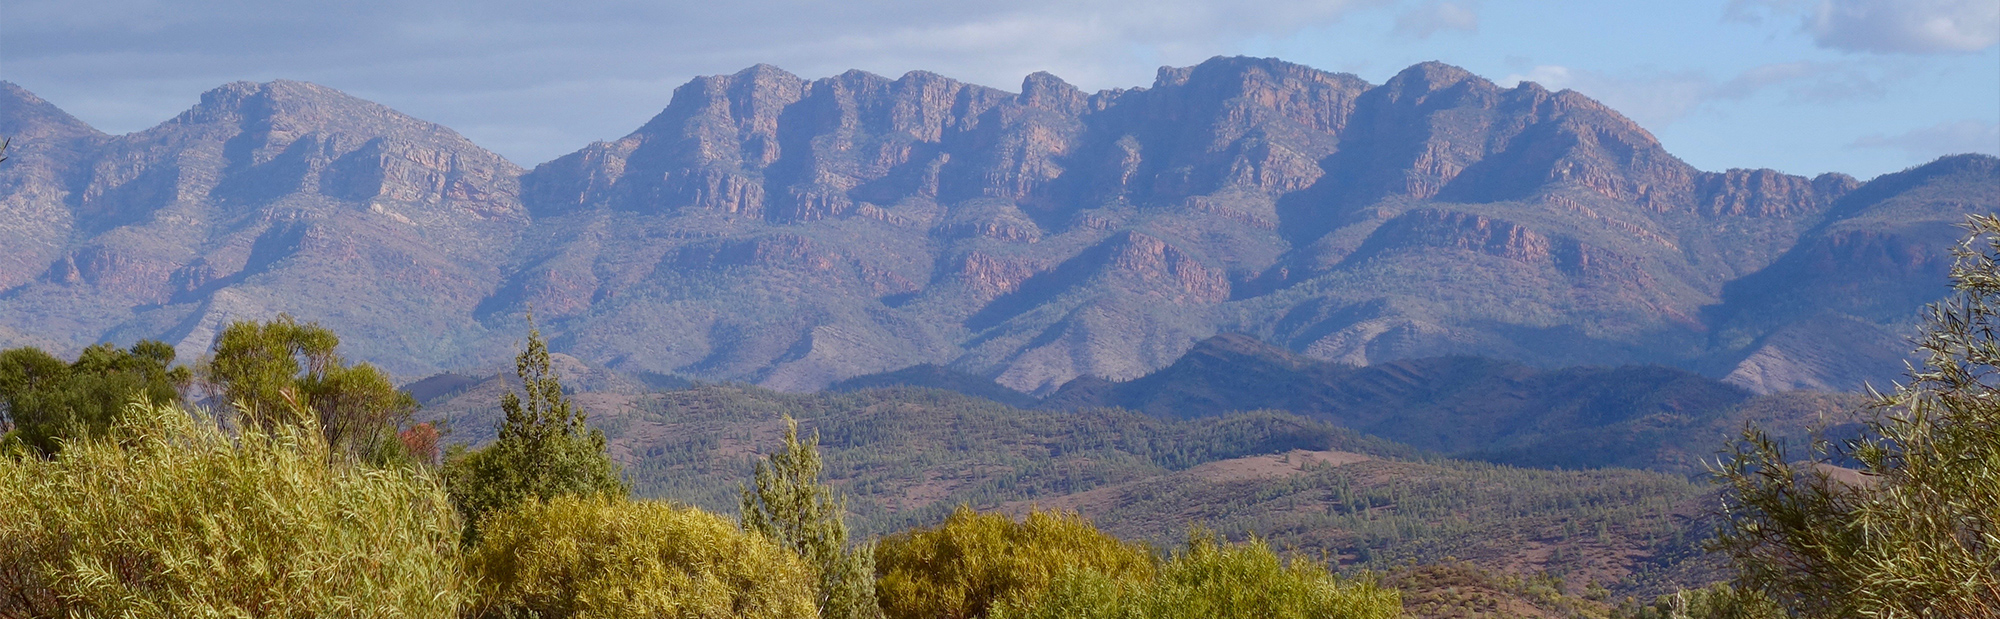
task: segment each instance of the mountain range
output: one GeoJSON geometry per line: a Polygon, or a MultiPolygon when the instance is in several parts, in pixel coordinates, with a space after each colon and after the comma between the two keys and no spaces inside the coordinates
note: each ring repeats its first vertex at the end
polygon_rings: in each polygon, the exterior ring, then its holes
{"type": "Polygon", "coordinates": [[[1899,375],[1919,308],[1945,295],[1956,221],[2000,206],[2000,159],[1964,154],[1864,182],[1838,173],[1806,178],[1767,170],[1700,171],[1672,156],[1645,129],[1582,94],[1525,83],[1509,88],[1441,63],[1416,64],[1382,84],[1271,59],[1217,58],[1192,67],[1162,69],[1152,86],[1087,93],[1040,72],[1012,93],[916,71],[894,79],[857,71],[810,81],[766,65],[682,85],[661,113],[629,135],[524,170],[448,129],[318,85],[286,81],[226,84],[174,119],[132,135],[106,135],[13,84],[0,84],[0,134],[14,139],[0,182],[0,346],[36,345],[67,353],[94,342],[165,338],[190,358],[205,350],[220,324],[288,312],[341,333],[351,355],[412,378],[446,370],[495,368],[515,351],[531,310],[556,349],[629,375],[741,381],[808,392],[856,376],[930,363],[1043,396],[1084,375],[1118,382],[1148,375],[1217,333],[1243,333],[1313,359],[1355,366],[1474,354],[1530,367],[1654,364],[1696,371],[1753,393],[1884,385],[1899,375]]]}

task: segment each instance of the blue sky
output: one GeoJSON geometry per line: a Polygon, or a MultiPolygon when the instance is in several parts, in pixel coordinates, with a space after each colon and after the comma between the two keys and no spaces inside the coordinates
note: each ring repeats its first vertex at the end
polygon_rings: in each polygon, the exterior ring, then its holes
{"type": "Polygon", "coordinates": [[[1508,86],[1525,78],[1599,98],[1654,132],[1671,151],[1700,168],[1767,167],[1804,175],[1835,170],[1866,178],[1960,151],[2000,152],[2000,0],[1264,0],[1020,0],[1015,2],[746,0],[737,2],[454,0],[352,0],[308,3],[265,0],[10,0],[0,7],[0,79],[15,82],[110,133],[148,128],[193,104],[201,92],[229,81],[286,78],[323,83],[443,124],[527,167],[635,128],[666,105],[673,88],[695,75],[729,73],[763,61],[812,78],[856,68],[892,76],[918,68],[1013,91],[1025,74],[1046,69],[1088,90],[1147,85],[1160,65],[1189,66],[1215,54],[1271,56],[1381,82],[1406,66],[1431,59],[1459,65],[1508,86]]]}

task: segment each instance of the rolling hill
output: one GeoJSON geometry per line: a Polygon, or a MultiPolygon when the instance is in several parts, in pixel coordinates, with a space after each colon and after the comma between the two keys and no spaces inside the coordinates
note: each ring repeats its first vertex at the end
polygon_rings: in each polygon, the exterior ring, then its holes
{"type": "Polygon", "coordinates": [[[835,385],[835,390],[893,386],[943,389],[1025,407],[1071,411],[1114,406],[1163,418],[1199,418],[1252,410],[1281,410],[1451,457],[1530,467],[1596,468],[1625,467],[1688,475],[1701,474],[1719,446],[1737,436],[1745,422],[1754,422],[1789,440],[1805,440],[1814,426],[1839,434],[1858,420],[1867,398],[1852,394],[1800,391],[1758,395],[1732,384],[1678,369],[1656,366],[1578,367],[1550,370],[1479,357],[1421,358],[1358,366],[1322,361],[1279,348],[1241,334],[1222,334],[1199,343],[1175,363],[1140,378],[1121,382],[1081,377],[1039,401],[974,376],[927,365],[859,377],[835,385]]]}
{"type": "MultiPolygon", "coordinates": [[[[1706,488],[1679,475],[1624,469],[1542,470],[1449,459],[1289,413],[1265,411],[1182,419],[1162,418],[1123,409],[1025,410],[941,389],[890,387],[793,395],[742,384],[703,384],[671,392],[577,393],[640,497],[673,499],[730,514],[756,460],[780,443],[783,414],[820,436],[829,481],[852,497],[848,508],[860,530],[870,535],[938,522],[960,503],[1015,514],[1034,507],[1078,510],[1120,536],[1169,547],[1198,524],[1235,537],[1258,535],[1303,553],[1327,553],[1348,568],[1389,569],[1408,559],[1432,564],[1454,557],[1503,575],[1565,575],[1572,595],[1593,581],[1624,594],[1648,596],[1671,590],[1672,584],[1712,580],[1716,566],[1694,550],[1706,488]]],[[[425,409],[428,418],[450,419],[454,440],[475,440],[497,420],[499,378],[425,409]]]]}

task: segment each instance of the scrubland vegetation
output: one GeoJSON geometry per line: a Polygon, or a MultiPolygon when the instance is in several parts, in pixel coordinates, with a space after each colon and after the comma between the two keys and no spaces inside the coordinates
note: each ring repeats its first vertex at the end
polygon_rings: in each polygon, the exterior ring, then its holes
{"type": "MultiPolygon", "coordinates": [[[[1554,575],[1500,575],[1420,552],[1385,570],[1342,569],[1327,555],[1279,550],[1263,537],[1192,531],[1175,544],[1116,536],[1075,513],[1029,507],[1021,518],[969,507],[868,540],[850,533],[848,496],[825,481],[819,432],[803,433],[788,409],[746,412],[781,422],[782,439],[744,435],[751,450],[734,517],[688,505],[631,499],[629,478],[606,454],[606,438],[566,396],[537,331],[516,361],[521,393],[504,396],[497,441],[479,449],[437,454],[438,428],[411,422],[414,403],[371,366],[344,362],[332,332],[287,318],[230,325],[191,370],[173,368],[173,350],[158,342],[94,347],[68,362],[28,348],[0,353],[0,394],[7,426],[0,453],[0,617],[770,617],[999,619],[1220,617],[1333,618],[1552,616],[1621,618],[2000,617],[2000,400],[2000,344],[1993,335],[2000,298],[2000,218],[1977,217],[1958,261],[1956,298],[1933,308],[1922,345],[1929,359],[1909,384],[1879,398],[1878,416],[1855,441],[1817,445],[1803,463],[1753,426],[1716,469],[1722,499],[1710,545],[1739,578],[1647,600],[1615,600],[1593,583],[1581,596],[1554,575]]],[[[1197,472],[1198,463],[1338,443],[1371,453],[1367,467],[1309,467],[1277,480],[1123,487],[1121,509],[1142,511],[1147,501],[1218,506],[1265,515],[1247,530],[1300,536],[1337,526],[1366,536],[1495,536],[1502,526],[1563,527],[1562,536],[1667,535],[1679,530],[1650,523],[1681,490],[1637,478],[1569,492],[1537,492],[1543,472],[1428,460],[1369,441],[1255,414],[1205,422],[1185,433],[1149,433],[1146,420],[1109,412],[1098,421],[1035,446],[981,452],[1019,473],[987,491],[1118,483],[1120,469],[1197,472]],[[1110,468],[1051,468],[1028,453],[1103,455],[1110,468]],[[1429,467],[1429,475],[1372,476],[1381,467],[1429,467]],[[1572,515],[1556,523],[1533,519],[1560,510],[1572,515]]],[[[831,421],[818,426],[840,444],[866,433],[936,441],[935,433],[831,421]]],[[[849,475],[863,486],[892,479],[849,475]]]]}
{"type": "MultiPolygon", "coordinates": [[[[282,318],[268,323],[237,323],[224,332],[213,355],[196,363],[200,383],[164,370],[172,350],[151,341],[125,351],[97,347],[78,363],[17,363],[6,367],[11,427],[0,481],[0,617],[221,616],[402,617],[878,617],[987,617],[1000,602],[1018,616],[1047,616],[1085,598],[1109,616],[1152,617],[1156,607],[1279,608],[1321,616],[1388,617],[1398,609],[1394,593],[1336,576],[1323,564],[1298,558],[1282,566],[1267,546],[1198,539],[1171,560],[1103,533],[1077,515],[1038,512],[1023,523],[967,510],[938,528],[892,536],[878,564],[873,543],[848,539],[845,498],[821,482],[818,436],[800,437],[795,422],[742,488],[741,520],[683,505],[630,499],[620,473],[604,452],[605,438],[565,396],[538,333],[516,363],[525,396],[507,394],[497,441],[481,449],[434,456],[435,434],[407,423],[411,405],[365,364],[349,366],[332,353],[339,340],[319,327],[282,318]],[[181,403],[181,391],[200,389],[229,406],[220,417],[181,403]],[[1089,561],[1076,539],[1115,549],[1115,561],[1089,561]],[[125,405],[93,408],[107,393],[125,405]],[[1262,582],[1266,572],[1297,580],[1262,582]],[[966,537],[968,525],[994,535],[966,537]],[[1246,590],[1262,605],[1242,606],[1246,590]]],[[[38,351],[10,351],[8,359],[43,361],[38,351]]]]}
{"type": "Polygon", "coordinates": [[[435,476],[413,467],[381,467],[345,458],[332,451],[311,420],[267,430],[254,426],[226,432],[213,417],[168,405],[134,404],[100,434],[69,442],[53,457],[23,454],[0,458],[0,617],[438,617],[451,615],[468,600],[467,579],[458,556],[459,522],[435,476]]]}

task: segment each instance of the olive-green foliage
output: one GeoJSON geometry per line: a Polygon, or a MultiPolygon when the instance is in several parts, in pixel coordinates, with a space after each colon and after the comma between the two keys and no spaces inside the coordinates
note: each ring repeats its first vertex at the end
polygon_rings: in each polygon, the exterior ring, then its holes
{"type": "Polygon", "coordinates": [[[585,413],[570,402],[550,364],[546,343],[531,325],[527,348],[517,358],[516,368],[526,398],[511,392],[502,395],[501,405],[505,416],[495,442],[475,452],[454,455],[447,461],[444,472],[450,497],[467,524],[464,540],[469,544],[477,540],[482,520],[490,513],[510,508],[529,499],[550,500],[563,495],[625,497],[629,490],[605,452],[605,434],[587,425],[585,413]]]}
{"type": "Polygon", "coordinates": [[[593,618],[612,619],[663,617],[684,618],[805,619],[815,617],[813,575],[798,558],[762,536],[745,533],[725,518],[696,509],[646,501],[631,502],[601,495],[589,497],[564,496],[546,503],[531,498],[514,509],[492,515],[465,564],[478,585],[473,618],[534,617],[541,619],[593,618]]]}
{"type": "Polygon", "coordinates": [[[1734,558],[1744,582],[1808,617],[2000,617],[2000,383],[2000,345],[1993,330],[2000,327],[2000,217],[1976,216],[1967,224],[1972,233],[1959,249],[1953,274],[1957,295],[1930,308],[1919,346],[1927,360],[1908,385],[1880,397],[1881,413],[1862,438],[1838,447],[1815,444],[1812,463],[1795,463],[1778,444],[1753,427],[1716,474],[1723,488],[1722,521],[1714,547],[1734,558]],[[1839,476],[1824,462],[1842,454],[1861,462],[1860,475],[1839,476]]]}
{"type": "Polygon", "coordinates": [[[1396,461],[1387,459],[1340,466],[1295,459],[1296,472],[1282,477],[1208,480],[1186,474],[1135,481],[1120,488],[1116,500],[1103,503],[1090,514],[1115,535],[1165,545],[1185,536],[1187,521],[1196,518],[1232,536],[1257,535],[1281,547],[1346,555],[1343,559],[1385,570],[1407,559],[1429,564],[1454,557],[1484,560],[1513,555],[1530,542],[1550,549],[1542,568],[1558,573],[1583,568],[1612,555],[1603,548],[1631,547],[1644,549],[1662,561],[1633,562],[1621,588],[1661,587],[1670,582],[1706,582],[1709,575],[1683,573],[1684,569],[1701,570],[1699,543],[1684,515],[1694,513],[1706,493],[1704,486],[1679,477],[1632,470],[1554,471],[1442,459],[1396,461]]]}
{"type": "Polygon", "coordinates": [[[1467,619],[1523,617],[1559,617],[1565,619],[1602,619],[1609,610],[1601,600],[1611,596],[1611,592],[1595,582],[1588,584],[1582,597],[1566,594],[1567,581],[1561,576],[1544,571],[1524,575],[1514,570],[1491,570],[1465,560],[1405,565],[1385,574],[1379,585],[1398,590],[1406,616],[1428,619],[1467,619]]]}
{"type": "Polygon", "coordinates": [[[782,431],[782,414],[798,418],[803,432],[820,434],[826,479],[849,496],[851,535],[881,534],[943,522],[960,503],[989,511],[1117,485],[1115,500],[1089,502],[1090,517],[1119,537],[1172,548],[1184,541],[1190,515],[1231,536],[1256,533],[1281,548],[1340,553],[1350,560],[1384,570],[1407,558],[1429,563],[1451,556],[1481,560],[1509,555],[1533,540],[1557,540],[1546,570],[1580,570],[1607,556],[1633,570],[1630,582],[1608,583],[1621,595],[1672,592],[1674,583],[1709,582],[1722,559],[1704,557],[1688,519],[1712,489],[1679,476],[1628,470],[1551,471],[1422,457],[1409,449],[1286,413],[1260,412],[1171,421],[1117,408],[1071,412],[1025,411],[950,392],[916,388],[871,389],[848,393],[786,394],[735,384],[707,384],[638,398],[632,411],[604,424],[606,434],[637,457],[627,465],[639,496],[669,498],[723,513],[739,503],[736,481],[750,477],[760,456],[744,455],[742,446],[782,431]],[[1217,482],[1185,471],[1202,463],[1294,449],[1346,451],[1374,455],[1379,461],[1326,468],[1295,459],[1293,475],[1217,482]],[[1598,548],[1642,548],[1658,561],[1620,559],[1598,548]]]}
{"type": "Polygon", "coordinates": [[[985,616],[993,605],[1005,598],[1036,599],[1064,570],[1079,570],[1113,579],[1142,579],[1152,575],[1155,560],[1144,548],[1107,535],[1075,513],[1033,511],[1020,523],[999,514],[982,514],[962,506],[942,524],[933,528],[903,532],[881,540],[878,551],[878,589],[884,613],[892,619],[965,619],[985,616]]]}
{"type": "Polygon", "coordinates": [[[1779,605],[1757,590],[1737,588],[1725,583],[1719,583],[1706,588],[1685,590],[1659,597],[1651,604],[1625,604],[1611,612],[1610,619],[1785,619],[1786,613],[1779,605]]]}
{"type": "Polygon", "coordinates": [[[804,559],[818,574],[818,608],[825,619],[863,619],[882,616],[876,604],[874,550],[872,543],[849,549],[845,519],[847,501],[819,481],[822,469],[817,434],[802,442],[796,421],[785,416],[784,447],[768,456],[768,461],[758,463],[754,474],[755,488],[741,487],[742,528],[775,541],[804,559]]]}
{"type": "Polygon", "coordinates": [[[1168,619],[1188,617],[1215,619],[1390,619],[1400,616],[1402,607],[1398,593],[1367,581],[1339,579],[1323,565],[1297,557],[1285,562],[1261,539],[1232,545],[1207,535],[1194,535],[1186,548],[1160,567],[1157,576],[1150,579],[1123,578],[1094,570],[1067,566],[1041,596],[1008,596],[992,612],[993,619],[1168,619]]]}
{"type": "Polygon", "coordinates": [[[298,417],[311,416],[335,451],[379,462],[398,453],[397,429],[409,419],[418,406],[413,397],[397,389],[387,374],[367,363],[348,364],[335,352],[340,340],[333,332],[315,323],[301,324],[287,314],[269,322],[237,321],[226,327],[216,340],[210,357],[201,364],[200,373],[212,394],[242,413],[245,425],[267,428],[298,422],[298,417]]]}
{"type": "MultiPolygon", "coordinates": [[[[1073,493],[1235,457],[1300,449],[1335,449],[1400,457],[1417,455],[1413,450],[1286,413],[1258,412],[1182,421],[1162,419],[1122,409],[1092,409],[1074,412],[1023,410],[947,391],[914,388],[872,389],[849,393],[786,394],[738,384],[709,384],[639,398],[633,411],[605,425],[605,433],[641,457],[627,465],[637,494],[684,501],[719,512],[740,503],[735,481],[751,476],[758,458],[746,457],[736,446],[782,427],[781,416],[794,416],[808,433],[819,433],[826,476],[849,494],[850,529],[858,534],[877,534],[940,523],[960,502],[983,508],[1073,493]],[[963,480],[935,501],[914,506],[903,503],[911,488],[941,479],[963,480]]],[[[1165,541],[1178,544],[1181,535],[1169,535],[1165,541]]]]}
{"type": "Polygon", "coordinates": [[[105,343],[86,348],[74,363],[67,363],[34,347],[0,351],[0,419],[15,427],[2,443],[19,442],[45,455],[55,453],[63,441],[102,436],[122,416],[128,403],[136,398],[161,405],[179,400],[179,390],[188,384],[191,375],[185,367],[170,368],[176,354],[172,347],[159,341],[142,341],[124,351],[105,343]]]}
{"type": "Polygon", "coordinates": [[[265,431],[252,426],[231,437],[210,417],[168,405],[135,404],[104,438],[72,442],[52,459],[0,456],[0,617],[451,617],[461,607],[464,585],[457,547],[458,521],[440,487],[427,473],[412,467],[378,468],[336,459],[311,423],[265,431]]]}

